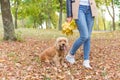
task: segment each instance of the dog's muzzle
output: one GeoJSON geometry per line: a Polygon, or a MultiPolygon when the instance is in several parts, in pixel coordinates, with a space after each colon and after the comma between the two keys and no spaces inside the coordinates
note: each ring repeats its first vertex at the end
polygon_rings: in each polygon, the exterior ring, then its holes
{"type": "Polygon", "coordinates": [[[67,45],[64,44],[60,45],[60,50],[66,50],[66,46],[67,45]]]}

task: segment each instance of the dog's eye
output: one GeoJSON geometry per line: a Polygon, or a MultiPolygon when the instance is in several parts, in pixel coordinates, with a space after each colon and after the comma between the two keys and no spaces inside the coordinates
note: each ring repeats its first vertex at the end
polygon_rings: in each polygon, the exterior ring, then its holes
{"type": "Polygon", "coordinates": [[[63,41],[66,42],[66,40],[63,41]]]}
{"type": "Polygon", "coordinates": [[[58,42],[63,42],[61,40],[58,42]]]}

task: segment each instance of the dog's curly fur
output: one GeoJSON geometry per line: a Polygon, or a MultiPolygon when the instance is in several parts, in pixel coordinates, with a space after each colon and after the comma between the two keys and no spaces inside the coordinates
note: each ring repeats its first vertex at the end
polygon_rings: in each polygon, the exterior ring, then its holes
{"type": "Polygon", "coordinates": [[[57,65],[55,66],[59,66],[63,64],[64,56],[65,55],[68,44],[68,39],[65,37],[58,37],[56,40],[55,44],[47,49],[45,50],[40,54],[39,55],[41,61],[49,62],[52,61],[57,65]]]}

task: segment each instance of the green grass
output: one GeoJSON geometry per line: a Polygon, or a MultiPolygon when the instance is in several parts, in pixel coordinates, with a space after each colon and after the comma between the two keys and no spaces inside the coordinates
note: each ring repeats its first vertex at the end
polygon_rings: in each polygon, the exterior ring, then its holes
{"type": "Polygon", "coordinates": [[[72,39],[76,37],[77,35],[78,37],[78,33],[76,32],[74,32],[74,35],[70,36],[66,36],[66,35],[61,33],[63,32],[58,30],[52,29],[48,29],[44,30],[42,29],[38,29],[28,28],[30,29],[26,28],[20,28],[16,30],[16,35],[17,33],[23,38],[29,38],[27,37],[31,38],[30,37],[39,39],[43,40],[42,39],[46,40],[47,38],[47,40],[50,39],[54,39],[61,36],[67,37],[72,39]]]}
{"type": "MultiPolygon", "coordinates": [[[[67,36],[64,34],[61,33],[63,32],[58,30],[52,29],[47,29],[45,30],[41,29],[27,28],[19,28],[15,30],[15,33],[18,41],[21,41],[26,38],[31,38],[44,39],[44,40],[47,39],[54,39],[61,36],[70,37],[68,38],[74,39],[72,38],[78,36],[78,34],[76,34],[76,31],[73,36],[67,36]]],[[[4,39],[3,38],[3,28],[0,28],[0,40],[4,39]]]]}
{"type": "Polygon", "coordinates": [[[63,36],[65,35],[61,34],[61,31],[53,30],[44,30],[38,29],[28,28],[30,29],[26,28],[20,28],[22,29],[17,29],[16,32],[20,31],[22,35],[22,36],[29,37],[35,37],[43,39],[44,39],[48,38],[47,39],[51,38],[55,38],[59,36],[63,36]]]}
{"type": "MultiPolygon", "coordinates": [[[[41,29],[27,28],[20,28],[15,30],[16,36],[18,41],[24,41],[25,38],[33,38],[42,39],[40,40],[45,39],[43,40],[48,39],[54,39],[58,37],[63,36],[67,37],[71,39],[74,39],[78,37],[79,35],[78,31],[75,31],[73,35],[69,36],[67,36],[64,34],[62,34],[62,31],[60,31],[53,29],[47,29],[45,30],[41,29]]],[[[117,37],[115,33],[114,35],[114,32],[94,32],[93,30],[92,37],[93,38],[98,38],[96,39],[101,38],[112,38],[117,37]],[[103,36],[100,36],[101,35],[103,36]]],[[[0,28],[0,40],[4,39],[3,38],[3,28],[0,28]]]]}

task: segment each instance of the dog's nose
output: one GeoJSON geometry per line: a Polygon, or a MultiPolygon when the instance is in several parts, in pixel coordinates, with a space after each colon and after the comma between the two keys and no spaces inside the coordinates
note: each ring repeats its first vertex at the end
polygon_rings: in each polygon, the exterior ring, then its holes
{"type": "Polygon", "coordinates": [[[65,44],[62,44],[63,47],[65,44]]]}

